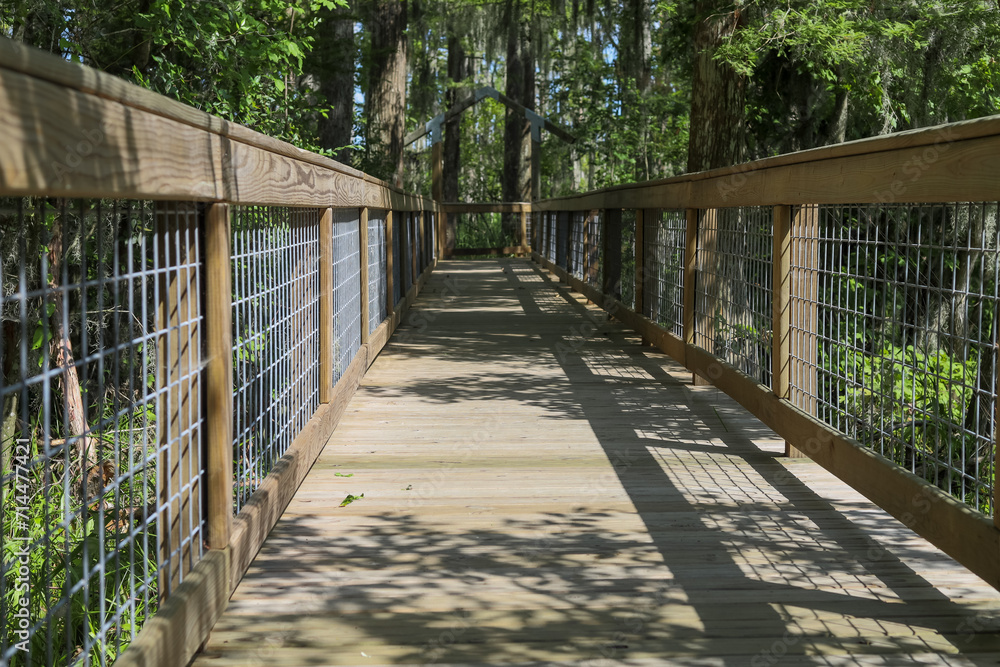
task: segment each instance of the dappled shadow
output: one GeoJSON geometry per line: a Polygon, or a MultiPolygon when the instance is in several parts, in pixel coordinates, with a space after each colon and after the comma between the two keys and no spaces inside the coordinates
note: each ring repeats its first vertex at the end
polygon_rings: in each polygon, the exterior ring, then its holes
{"type": "MultiPolygon", "coordinates": [[[[319,464],[260,552],[199,664],[232,660],[257,664],[593,663],[755,665],[836,663],[822,654],[889,654],[886,665],[962,651],[970,663],[994,664],[1000,647],[991,610],[998,599],[959,574],[957,566],[866,502],[853,496],[828,500],[788,470],[772,433],[715,390],[688,385],[678,367],[525,262],[500,260],[494,263],[446,263],[369,376],[357,400],[377,406],[421,405],[429,419],[462,409],[468,430],[482,426],[488,433],[463,457],[413,419],[387,412],[384,420],[409,436],[367,473],[373,498],[333,515],[321,502],[334,468],[319,464]],[[536,454],[522,461],[520,447],[489,436],[489,425],[521,419],[536,454]],[[478,405],[488,406],[493,417],[484,427],[478,405]],[[446,290],[449,275],[467,284],[446,290]],[[472,475],[495,488],[476,488],[472,475]],[[393,464],[403,472],[378,474],[393,464]],[[927,578],[949,585],[940,591],[927,578]]],[[[323,459],[363,467],[362,444],[323,459]]]]}

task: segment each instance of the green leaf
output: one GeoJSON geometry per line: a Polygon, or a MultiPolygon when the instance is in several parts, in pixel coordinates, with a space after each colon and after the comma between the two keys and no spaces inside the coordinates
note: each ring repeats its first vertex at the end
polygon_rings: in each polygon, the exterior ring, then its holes
{"type": "Polygon", "coordinates": [[[357,500],[364,498],[364,494],[363,493],[357,496],[349,494],[347,495],[340,505],[340,507],[344,507],[348,505],[357,500]]]}

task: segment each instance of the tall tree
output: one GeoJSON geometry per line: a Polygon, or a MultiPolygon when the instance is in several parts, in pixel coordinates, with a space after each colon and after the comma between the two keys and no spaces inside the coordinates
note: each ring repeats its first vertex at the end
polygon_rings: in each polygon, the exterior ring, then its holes
{"type": "Polygon", "coordinates": [[[318,39],[307,61],[307,70],[316,80],[316,85],[326,104],[326,115],[317,118],[319,147],[333,151],[334,159],[349,165],[353,156],[351,148],[354,117],[354,80],[356,65],[356,49],[354,37],[355,16],[348,7],[333,8],[320,11],[320,21],[317,30],[318,39]]]}
{"type": "MultiPolygon", "coordinates": [[[[531,15],[522,5],[522,0],[507,0],[505,8],[505,21],[507,29],[507,49],[505,95],[529,109],[535,109],[535,63],[531,40],[531,15]]],[[[530,197],[530,152],[531,148],[530,123],[522,116],[509,109],[505,113],[504,162],[502,196],[505,201],[527,201],[530,197]]]]}
{"type": "MultiPolygon", "coordinates": [[[[451,109],[468,101],[473,92],[467,85],[463,85],[472,73],[473,62],[463,45],[461,38],[453,32],[448,39],[448,68],[449,88],[446,94],[447,109],[451,109]]],[[[461,117],[453,117],[445,124],[443,154],[443,197],[445,201],[452,202],[459,201],[459,177],[462,166],[461,159],[461,117]]]]}
{"type": "Polygon", "coordinates": [[[746,155],[745,132],[745,100],[746,78],[729,63],[715,57],[718,47],[733,37],[745,22],[745,14],[739,1],[721,0],[698,0],[695,4],[695,25],[693,37],[694,59],[692,82],[689,145],[687,171],[694,172],[732,165],[743,161],[746,155]]]}
{"type": "Polygon", "coordinates": [[[366,132],[366,166],[374,175],[390,180],[399,187],[403,183],[403,143],[406,113],[407,49],[407,0],[375,0],[371,8],[370,23],[371,42],[369,55],[368,84],[365,100],[366,132]]]}

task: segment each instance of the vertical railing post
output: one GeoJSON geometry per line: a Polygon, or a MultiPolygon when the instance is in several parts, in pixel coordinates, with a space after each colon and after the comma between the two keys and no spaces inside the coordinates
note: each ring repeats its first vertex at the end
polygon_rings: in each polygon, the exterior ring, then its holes
{"type": "Polygon", "coordinates": [[[369,250],[368,223],[369,212],[367,207],[362,207],[359,212],[360,274],[361,310],[361,345],[368,343],[370,333],[369,328],[370,311],[369,304],[370,295],[369,290],[369,250]]]}
{"type": "Polygon", "coordinates": [[[528,215],[522,206],[521,211],[521,252],[517,254],[527,253],[530,246],[528,244],[528,215]]]}
{"type": "Polygon", "coordinates": [[[334,314],[333,293],[334,289],[333,216],[333,209],[327,208],[322,211],[319,228],[320,264],[319,268],[320,288],[320,356],[319,360],[320,376],[320,402],[325,404],[332,400],[333,386],[334,348],[333,320],[334,314]]]}
{"type": "MultiPolygon", "coordinates": [[[[701,211],[698,216],[696,267],[700,263],[704,268],[703,272],[698,272],[696,281],[701,283],[704,301],[702,313],[698,313],[699,301],[697,295],[694,302],[695,322],[695,331],[694,340],[697,345],[699,336],[705,338],[707,351],[714,354],[715,323],[713,310],[718,304],[718,274],[715,265],[719,218],[717,209],[712,208],[701,211]]],[[[694,374],[693,385],[712,385],[711,379],[694,374]]]]}
{"type": "Polygon", "coordinates": [[[581,251],[582,265],[580,272],[582,282],[586,283],[589,275],[590,265],[590,242],[589,227],[591,218],[589,212],[583,216],[582,231],[582,247],[581,251]]]}
{"type": "Polygon", "coordinates": [[[394,312],[394,261],[393,214],[392,210],[387,210],[385,216],[386,270],[386,280],[387,292],[386,296],[387,316],[391,316],[394,312]]]}
{"type": "MultiPolygon", "coordinates": [[[[645,263],[644,220],[644,214],[643,209],[639,208],[635,210],[635,247],[634,252],[635,260],[634,311],[639,314],[645,313],[644,304],[645,263]]],[[[644,335],[641,343],[645,345],[649,343],[644,335]]]]}
{"type": "Polygon", "coordinates": [[[617,300],[621,299],[620,287],[621,275],[621,209],[604,209],[601,216],[603,253],[604,259],[604,271],[601,288],[602,293],[617,300]]]}
{"type": "MultiPolygon", "coordinates": [[[[697,251],[699,209],[694,208],[687,208],[686,215],[685,250],[683,276],[683,338],[685,345],[685,359],[686,357],[686,345],[694,345],[695,337],[696,307],[697,251]]],[[[693,379],[693,383],[697,384],[696,375],[693,379]]]]}
{"type": "Polygon", "coordinates": [[[426,258],[426,231],[424,210],[422,209],[416,213],[419,229],[420,244],[419,259],[416,270],[418,276],[423,273],[423,268],[426,258]]]}
{"type": "Polygon", "coordinates": [[[228,204],[216,203],[209,206],[205,219],[205,248],[206,341],[207,355],[205,374],[206,382],[206,490],[207,500],[206,527],[208,546],[214,549],[227,548],[230,542],[233,525],[233,414],[232,299],[231,223],[228,204]]]}
{"type": "MultiPolygon", "coordinates": [[[[790,374],[790,248],[791,206],[779,205],[773,207],[772,287],[772,313],[771,388],[774,395],[781,399],[789,399],[790,374]]],[[[786,440],[785,447],[785,455],[793,457],[801,454],[786,440]]]]}
{"type": "MultiPolygon", "coordinates": [[[[817,415],[818,379],[817,375],[819,335],[819,224],[818,207],[814,205],[795,206],[789,213],[789,379],[788,396],[792,404],[813,416],[817,415]]],[[[786,444],[786,455],[794,457],[803,455],[786,444]]]]}

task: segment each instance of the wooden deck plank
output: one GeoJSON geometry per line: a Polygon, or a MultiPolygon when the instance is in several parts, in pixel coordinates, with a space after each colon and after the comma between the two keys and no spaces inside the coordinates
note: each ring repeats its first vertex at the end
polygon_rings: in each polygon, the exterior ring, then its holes
{"type": "Polygon", "coordinates": [[[784,442],[713,387],[692,387],[688,373],[525,260],[443,261],[396,335],[371,367],[330,442],[254,561],[195,665],[564,664],[570,662],[707,665],[762,664],[995,664],[1000,656],[1000,594],[809,460],[780,458],[784,442]],[[339,508],[347,494],[365,497],[339,508]]]}

